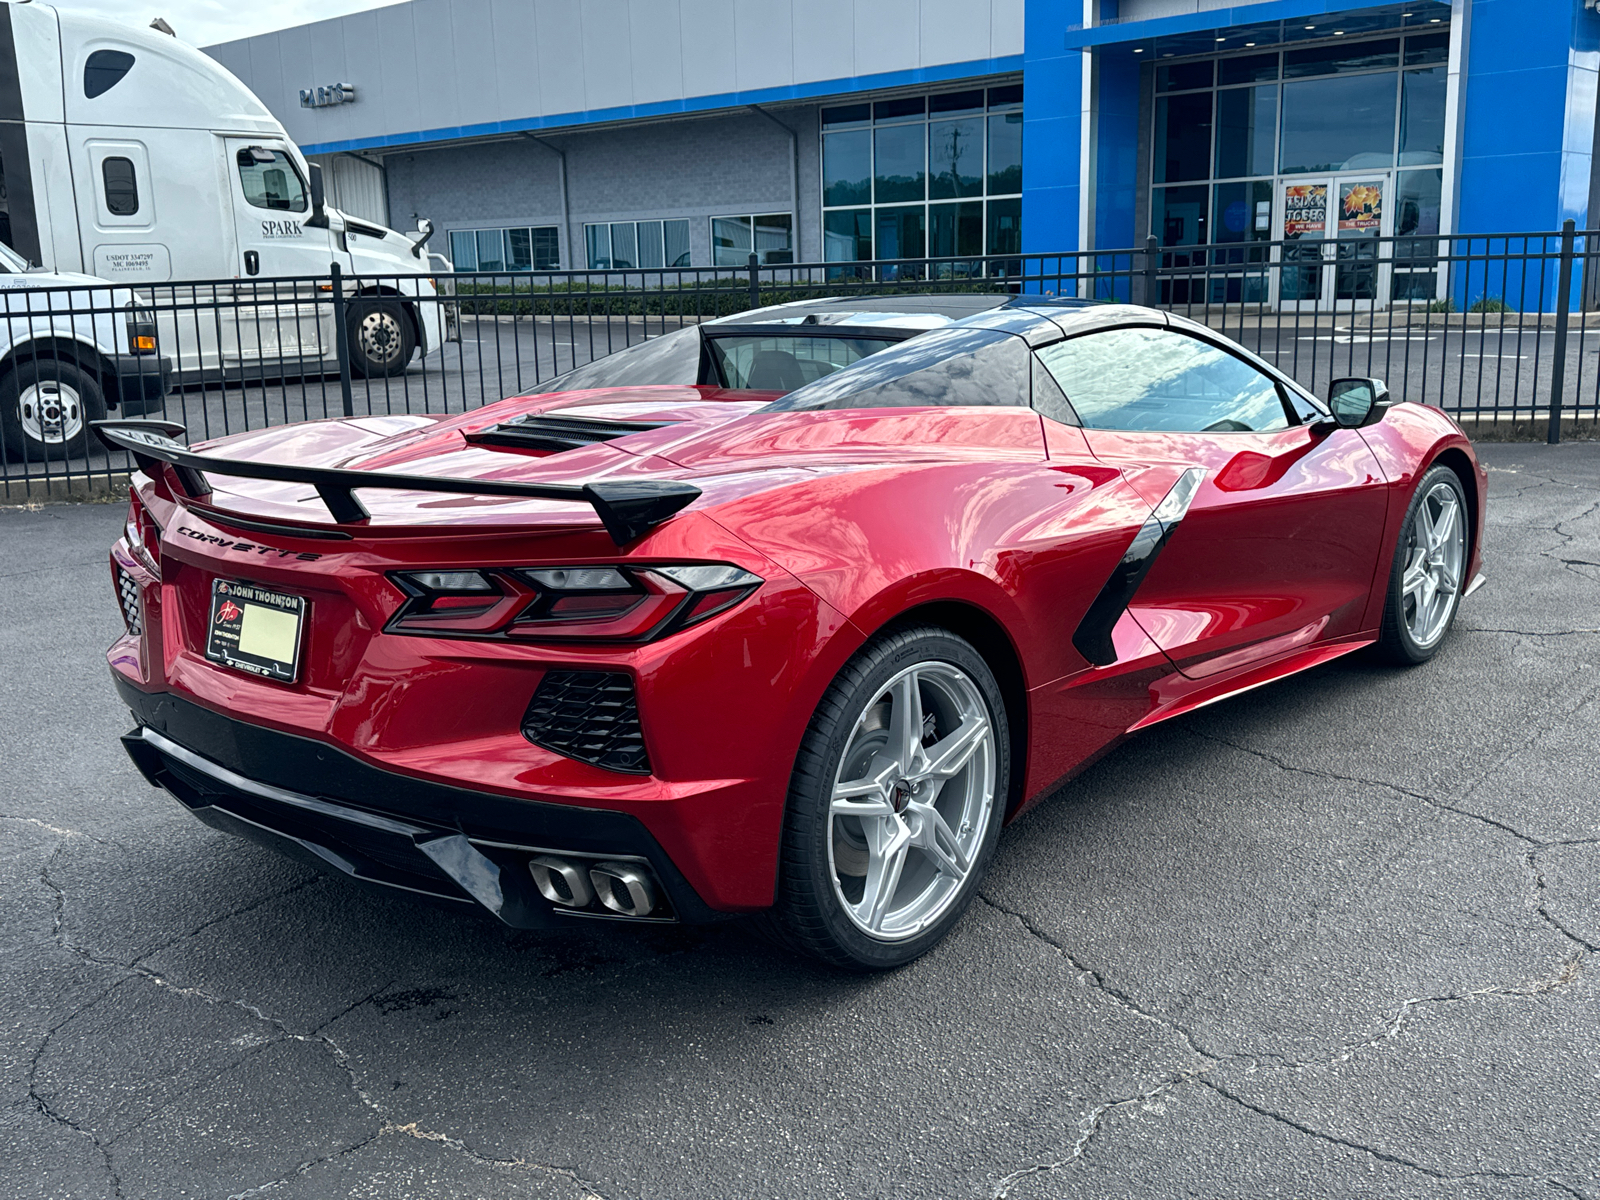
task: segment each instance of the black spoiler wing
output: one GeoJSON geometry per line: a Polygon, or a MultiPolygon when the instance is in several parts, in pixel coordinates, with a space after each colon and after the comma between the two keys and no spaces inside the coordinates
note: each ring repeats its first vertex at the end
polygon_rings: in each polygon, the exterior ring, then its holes
{"type": "Polygon", "coordinates": [[[129,452],[143,472],[159,478],[159,463],[169,465],[187,498],[205,503],[212,490],[203,473],[209,471],[236,477],[308,484],[315,488],[336,523],[344,525],[364,523],[371,516],[354,493],[363,488],[563,500],[590,504],[617,545],[625,545],[671,517],[700,495],[700,490],[689,484],[670,481],[607,481],[585,484],[548,484],[448,478],[228,459],[191,450],[173,439],[186,431],[183,425],[159,420],[101,420],[91,424],[105,446],[129,452]]]}

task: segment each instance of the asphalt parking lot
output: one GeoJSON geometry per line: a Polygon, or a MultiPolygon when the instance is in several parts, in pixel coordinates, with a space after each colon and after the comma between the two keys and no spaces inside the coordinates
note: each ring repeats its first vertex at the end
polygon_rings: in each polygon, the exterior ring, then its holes
{"type": "Polygon", "coordinates": [[[667,932],[612,928],[552,940],[328,880],[201,825],[135,774],[116,739],[131,723],[112,695],[101,653],[119,625],[104,558],[123,516],[118,505],[0,510],[8,614],[0,632],[0,964],[0,1194],[10,1197],[524,1197],[676,1200],[691,1197],[1575,1197],[1600,1198],[1600,1022],[1593,953],[1600,944],[1600,704],[1600,444],[1484,446],[1492,475],[1487,586],[1470,599],[1436,661],[1405,673],[1349,659],[1144,732],[1010,829],[977,902],[954,935],[924,960],[888,977],[847,978],[784,956],[738,925],[667,932]]]}

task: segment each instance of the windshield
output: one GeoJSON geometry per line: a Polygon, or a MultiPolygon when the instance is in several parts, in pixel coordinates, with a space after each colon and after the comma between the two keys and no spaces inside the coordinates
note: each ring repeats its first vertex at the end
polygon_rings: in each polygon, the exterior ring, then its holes
{"type": "Polygon", "coordinates": [[[734,389],[772,390],[790,392],[831,374],[894,344],[892,339],[849,337],[730,335],[709,338],[713,355],[725,386],[734,389]]]}

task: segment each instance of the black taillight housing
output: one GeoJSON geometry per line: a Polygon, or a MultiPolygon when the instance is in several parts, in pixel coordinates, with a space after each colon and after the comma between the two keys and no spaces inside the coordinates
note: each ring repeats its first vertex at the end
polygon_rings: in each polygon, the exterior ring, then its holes
{"type": "Polygon", "coordinates": [[[389,632],[471,638],[493,637],[509,640],[647,642],[705,620],[737,604],[762,585],[762,578],[731,564],[682,564],[640,565],[586,564],[582,565],[505,568],[450,568],[392,573],[390,577],[407,598],[385,627],[389,632]]]}

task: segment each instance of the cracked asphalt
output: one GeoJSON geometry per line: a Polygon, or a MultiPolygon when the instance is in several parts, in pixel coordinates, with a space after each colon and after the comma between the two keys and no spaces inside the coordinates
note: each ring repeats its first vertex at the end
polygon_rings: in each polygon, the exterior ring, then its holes
{"type": "Polygon", "coordinates": [[[27,1197],[536,1197],[554,1200],[798,1197],[1402,1197],[1600,1199],[1600,797],[1593,781],[1600,721],[1600,444],[1483,446],[1491,477],[1488,586],[1471,598],[1436,661],[1407,672],[1346,660],[1145,731],[1009,830],[979,900],[947,943],[905,971],[869,979],[833,975],[770,949],[740,925],[666,931],[617,927],[557,938],[519,933],[326,878],[202,826],[135,774],[116,739],[131,723],[114,699],[100,652],[119,624],[104,557],[123,515],[116,505],[0,511],[7,617],[0,631],[0,1087],[0,1196],[27,1197]]]}

